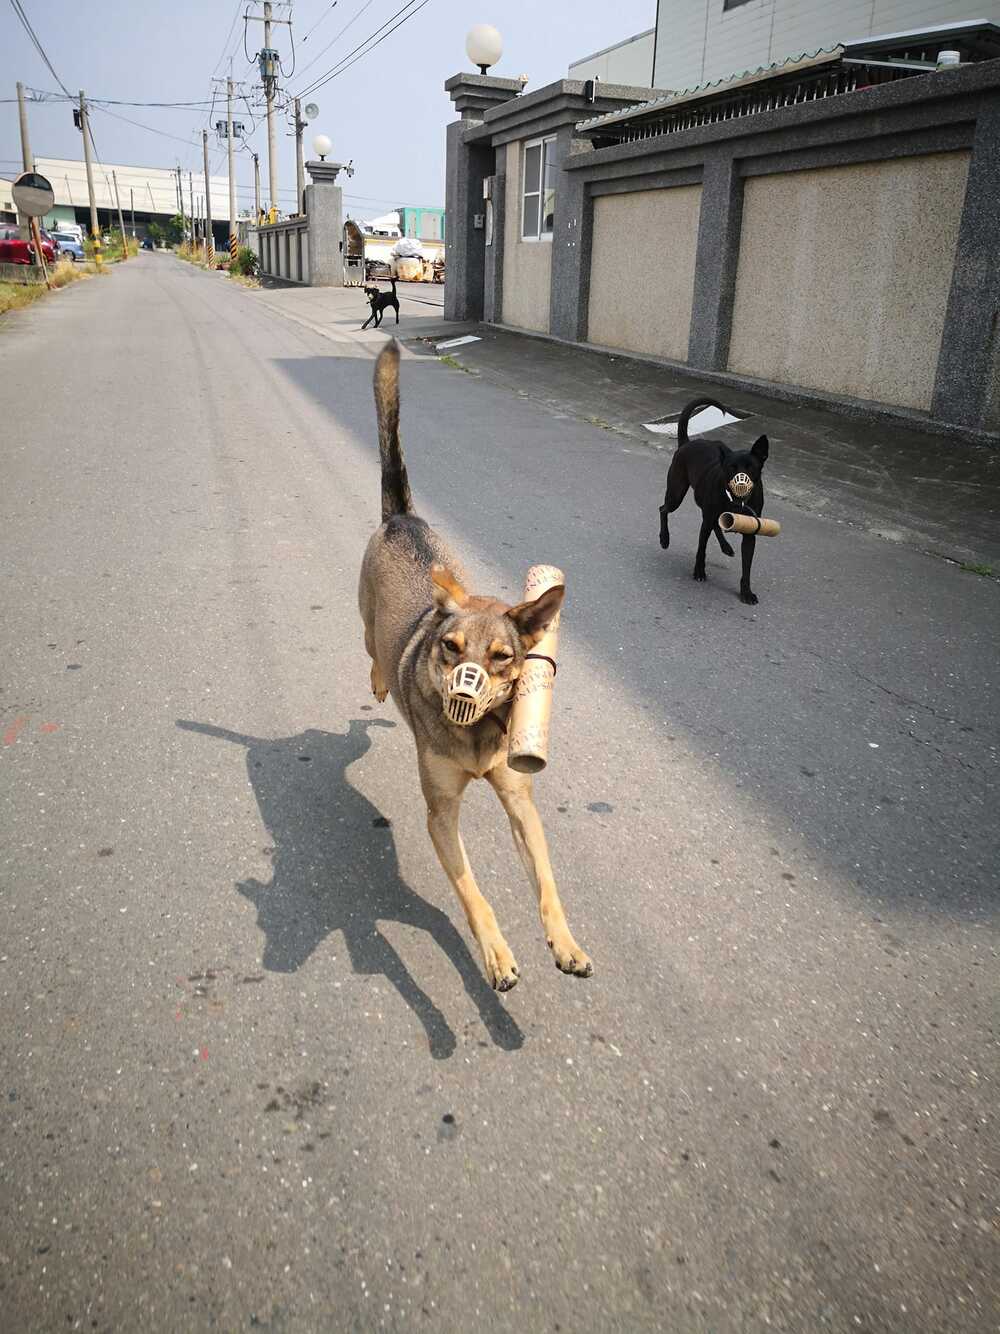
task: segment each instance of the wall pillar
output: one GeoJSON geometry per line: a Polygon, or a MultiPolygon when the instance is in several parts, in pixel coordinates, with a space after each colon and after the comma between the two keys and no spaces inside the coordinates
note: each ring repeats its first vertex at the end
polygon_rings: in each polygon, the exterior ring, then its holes
{"type": "Polygon", "coordinates": [[[950,290],[936,372],[931,411],[933,417],[949,423],[991,430],[998,429],[996,391],[1000,342],[997,325],[1000,318],[1000,174],[1000,100],[985,105],[977,118],[950,290]]]}
{"type": "Polygon", "coordinates": [[[311,180],[305,191],[305,211],[309,221],[309,258],[310,286],[343,286],[343,259],[342,252],[343,222],[342,191],[335,183],[342,164],[323,161],[309,161],[305,166],[311,180]]]}
{"type": "Polygon", "coordinates": [[[573,126],[564,126],[556,135],[557,182],[553,234],[550,294],[550,334],[571,341],[586,341],[587,335],[593,214],[593,204],[580,173],[562,171],[564,160],[579,152],[592,151],[589,141],[573,139],[573,126]]]}
{"type": "Polygon", "coordinates": [[[447,126],[446,193],[446,234],[447,256],[445,275],[444,314],[448,320],[476,320],[484,318],[486,268],[484,179],[494,173],[494,152],[489,143],[467,143],[465,134],[480,124],[489,109],[518,95],[522,89],[520,81],[462,73],[447,80],[445,87],[462,118],[447,126]],[[477,215],[483,219],[484,225],[476,228],[477,215]]]}
{"type": "Polygon", "coordinates": [[[743,181],[734,157],[712,157],[706,160],[703,177],[687,362],[692,366],[710,370],[727,370],[742,221],[743,181]]]}

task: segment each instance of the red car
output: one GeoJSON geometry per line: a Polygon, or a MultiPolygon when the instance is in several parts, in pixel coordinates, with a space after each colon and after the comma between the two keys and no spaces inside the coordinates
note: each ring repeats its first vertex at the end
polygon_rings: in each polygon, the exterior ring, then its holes
{"type": "MultiPolygon", "coordinates": [[[[17,227],[0,227],[0,263],[29,264],[35,262],[34,243],[22,239],[17,227]]],[[[42,238],[42,252],[46,261],[52,264],[56,262],[56,250],[51,242],[42,238]]]]}

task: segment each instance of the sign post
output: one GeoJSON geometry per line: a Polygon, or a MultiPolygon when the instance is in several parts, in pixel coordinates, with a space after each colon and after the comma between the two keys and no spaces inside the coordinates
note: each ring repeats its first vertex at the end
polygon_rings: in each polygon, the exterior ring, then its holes
{"type": "Polygon", "coordinates": [[[49,181],[38,173],[33,171],[25,171],[15,180],[12,187],[12,196],[15,206],[21,214],[29,219],[35,251],[36,260],[40,264],[47,287],[51,290],[51,284],[43,252],[38,219],[48,213],[54,205],[54,191],[49,181]]]}

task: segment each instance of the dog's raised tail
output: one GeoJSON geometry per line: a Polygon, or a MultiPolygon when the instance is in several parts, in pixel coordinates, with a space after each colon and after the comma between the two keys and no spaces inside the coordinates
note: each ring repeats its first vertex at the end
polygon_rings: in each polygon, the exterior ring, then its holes
{"type": "Polygon", "coordinates": [[[695,414],[707,407],[713,407],[725,414],[727,410],[717,401],[705,398],[694,400],[686,405],[678,421],[677,436],[679,446],[688,443],[688,426],[691,419],[695,414]]]}
{"type": "Polygon", "coordinates": [[[383,522],[395,515],[413,512],[412,500],[405,462],[399,436],[399,366],[400,356],[398,343],[394,339],[387,343],[377,358],[374,373],[374,394],[376,407],[381,465],[381,509],[383,522]]]}

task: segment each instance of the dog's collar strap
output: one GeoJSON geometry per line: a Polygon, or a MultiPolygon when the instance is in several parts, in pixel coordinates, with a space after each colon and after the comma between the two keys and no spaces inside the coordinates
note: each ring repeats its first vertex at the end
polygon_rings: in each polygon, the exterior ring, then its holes
{"type": "Polygon", "coordinates": [[[557,674],[558,668],[557,663],[550,657],[544,654],[532,653],[528,653],[524,656],[526,660],[539,660],[547,662],[552,667],[554,675],[557,674]]]}

